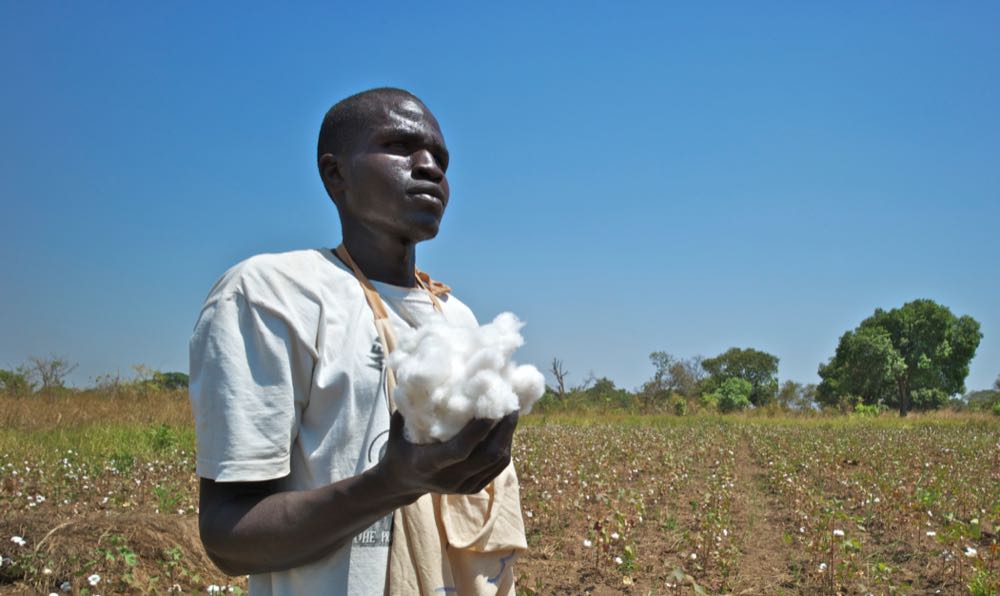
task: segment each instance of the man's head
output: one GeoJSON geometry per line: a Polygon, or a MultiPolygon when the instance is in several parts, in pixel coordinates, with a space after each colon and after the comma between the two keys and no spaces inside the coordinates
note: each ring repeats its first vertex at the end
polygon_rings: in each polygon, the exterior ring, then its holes
{"type": "Polygon", "coordinates": [[[434,238],[450,194],[445,172],[448,162],[448,153],[437,121],[425,105],[411,93],[400,89],[380,88],[360,93],[340,101],[327,112],[320,131],[317,154],[320,173],[328,193],[338,209],[343,228],[360,227],[366,233],[410,243],[434,238]]]}

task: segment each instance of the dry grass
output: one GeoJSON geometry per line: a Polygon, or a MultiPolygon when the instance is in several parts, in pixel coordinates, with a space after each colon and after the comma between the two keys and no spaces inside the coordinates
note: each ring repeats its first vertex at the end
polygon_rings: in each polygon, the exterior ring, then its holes
{"type": "Polygon", "coordinates": [[[105,424],[110,421],[127,426],[146,426],[163,424],[176,427],[193,425],[193,418],[186,390],[170,391],[158,391],[124,388],[113,392],[87,390],[78,392],[62,391],[48,394],[18,395],[0,394],[0,427],[20,431],[49,431],[61,429],[77,429],[95,424],[105,424]]]}

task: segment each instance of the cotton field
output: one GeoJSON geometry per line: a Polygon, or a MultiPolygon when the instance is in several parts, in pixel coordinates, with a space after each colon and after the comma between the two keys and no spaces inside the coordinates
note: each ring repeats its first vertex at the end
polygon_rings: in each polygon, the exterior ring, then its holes
{"type": "MultiPolygon", "coordinates": [[[[516,563],[520,594],[689,594],[694,593],[887,594],[894,593],[991,594],[1000,589],[997,530],[1000,525],[1000,420],[987,417],[929,416],[865,418],[800,418],[600,415],[547,417],[523,416],[514,440],[529,551],[516,563]]],[[[3,397],[0,431],[0,594],[243,593],[245,578],[229,578],[214,568],[201,549],[197,533],[197,479],[194,474],[194,435],[185,395],[161,394],[120,399],[75,395],[76,403],[3,397]]]]}

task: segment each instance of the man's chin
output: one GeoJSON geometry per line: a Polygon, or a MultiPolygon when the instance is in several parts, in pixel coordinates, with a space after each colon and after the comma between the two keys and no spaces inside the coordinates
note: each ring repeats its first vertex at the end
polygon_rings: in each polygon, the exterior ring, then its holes
{"type": "Polygon", "coordinates": [[[440,227],[440,219],[435,216],[429,215],[426,217],[421,217],[415,218],[410,227],[408,237],[411,242],[416,243],[421,242],[435,238],[438,234],[440,227]]]}

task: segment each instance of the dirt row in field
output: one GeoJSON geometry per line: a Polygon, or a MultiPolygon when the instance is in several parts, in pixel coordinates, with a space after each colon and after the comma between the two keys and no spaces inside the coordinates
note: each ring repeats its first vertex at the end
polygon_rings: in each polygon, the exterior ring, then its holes
{"type": "MultiPolygon", "coordinates": [[[[528,477],[523,481],[526,508],[542,502],[551,506],[540,521],[538,514],[527,520],[529,543],[537,543],[518,564],[522,590],[529,594],[577,593],[604,594],[718,593],[759,594],[799,593],[796,585],[802,564],[798,552],[786,537],[789,520],[783,504],[766,490],[763,469],[751,458],[749,447],[738,434],[721,434],[705,441],[711,447],[693,451],[690,460],[650,461],[630,477],[623,477],[621,461],[624,454],[615,453],[607,473],[620,480],[592,491],[594,498],[580,501],[586,485],[575,486],[571,496],[551,494],[552,477],[540,481],[531,479],[532,466],[525,466],[528,477]],[[615,513],[628,508],[624,503],[641,496],[646,517],[638,524],[615,522],[615,513]],[[596,525],[610,526],[622,536],[617,540],[602,540],[596,525]],[[634,563],[620,562],[625,543],[632,545],[637,552],[634,563]],[[678,467],[685,471],[680,479],[664,480],[661,476],[678,467]],[[614,501],[600,502],[602,494],[617,493],[614,501]],[[540,494],[535,482],[547,489],[540,494]]],[[[679,444],[631,444],[626,447],[640,453],[649,450],[691,447],[685,441],[693,436],[682,436],[679,444]]],[[[607,448],[600,435],[591,440],[601,450],[607,448]]]]}
{"type": "Polygon", "coordinates": [[[749,456],[749,447],[743,442],[737,452],[737,485],[739,489],[734,498],[734,526],[742,533],[740,543],[741,556],[733,591],[737,594],[756,594],[769,595],[795,589],[794,577],[791,567],[796,565],[797,553],[785,538],[788,523],[787,514],[778,499],[764,490],[765,479],[762,468],[749,456]]]}

